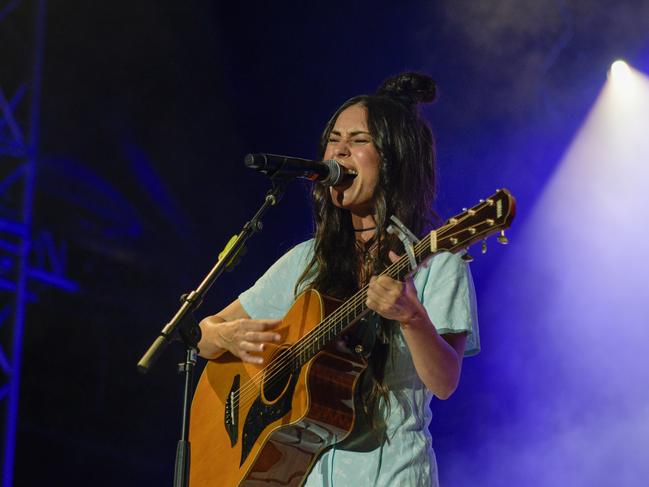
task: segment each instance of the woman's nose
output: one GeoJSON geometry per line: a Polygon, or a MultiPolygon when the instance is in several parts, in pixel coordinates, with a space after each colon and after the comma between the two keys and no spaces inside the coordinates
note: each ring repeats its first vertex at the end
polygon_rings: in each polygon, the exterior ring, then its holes
{"type": "Polygon", "coordinates": [[[346,157],[350,155],[350,152],[349,145],[346,141],[342,140],[338,141],[337,141],[333,149],[334,149],[334,156],[337,157],[346,157]]]}

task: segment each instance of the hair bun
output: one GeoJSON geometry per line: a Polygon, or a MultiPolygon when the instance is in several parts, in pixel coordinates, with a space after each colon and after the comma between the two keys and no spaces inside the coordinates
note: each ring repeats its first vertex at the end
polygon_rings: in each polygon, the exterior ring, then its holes
{"type": "Polygon", "coordinates": [[[437,90],[435,82],[430,76],[414,72],[405,72],[389,78],[382,83],[376,94],[392,98],[412,108],[419,103],[429,103],[435,100],[437,90]]]}

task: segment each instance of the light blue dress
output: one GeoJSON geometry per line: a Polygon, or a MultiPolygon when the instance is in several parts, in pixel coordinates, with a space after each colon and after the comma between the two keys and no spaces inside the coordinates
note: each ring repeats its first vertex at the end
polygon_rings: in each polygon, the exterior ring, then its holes
{"type": "MultiPolygon", "coordinates": [[[[368,428],[366,445],[353,450],[334,447],[325,452],[314,466],[305,484],[306,487],[345,487],[349,486],[404,487],[429,487],[438,485],[436,461],[432,448],[432,440],[428,427],[432,416],[429,405],[432,396],[418,377],[407,346],[399,330],[390,348],[391,352],[385,367],[385,382],[390,388],[390,411],[385,420],[387,441],[377,442],[368,428]]],[[[479,339],[474,287],[468,266],[458,255],[444,252],[436,255],[414,275],[414,283],[420,298],[439,334],[467,332],[466,356],[479,352],[479,339]]],[[[313,239],[294,247],[269,268],[252,287],[239,296],[240,302],[251,318],[282,318],[295,301],[294,288],[313,252],[313,239]]],[[[386,407],[381,407],[380,414],[386,414],[386,407]]],[[[358,444],[363,444],[363,437],[358,444]]]]}

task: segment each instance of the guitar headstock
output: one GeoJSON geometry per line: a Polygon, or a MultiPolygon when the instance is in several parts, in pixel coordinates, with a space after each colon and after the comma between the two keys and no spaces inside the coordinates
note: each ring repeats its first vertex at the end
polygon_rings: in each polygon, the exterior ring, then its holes
{"type": "Polygon", "coordinates": [[[455,252],[466,248],[474,243],[485,239],[494,233],[501,232],[499,239],[500,243],[508,243],[503,231],[510,226],[515,214],[515,199],[507,189],[501,189],[475,206],[447,220],[445,224],[431,234],[431,250],[435,251],[444,250],[455,252]]]}

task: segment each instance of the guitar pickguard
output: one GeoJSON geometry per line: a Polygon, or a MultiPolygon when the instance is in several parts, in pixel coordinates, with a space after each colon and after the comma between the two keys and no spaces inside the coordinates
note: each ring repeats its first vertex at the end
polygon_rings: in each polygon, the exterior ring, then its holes
{"type": "Polygon", "coordinates": [[[240,465],[243,464],[263,429],[268,425],[286,415],[291,409],[291,402],[299,374],[297,371],[291,375],[289,383],[284,393],[278,400],[271,404],[265,404],[259,395],[250,408],[243,427],[242,438],[242,452],[240,465]]]}

